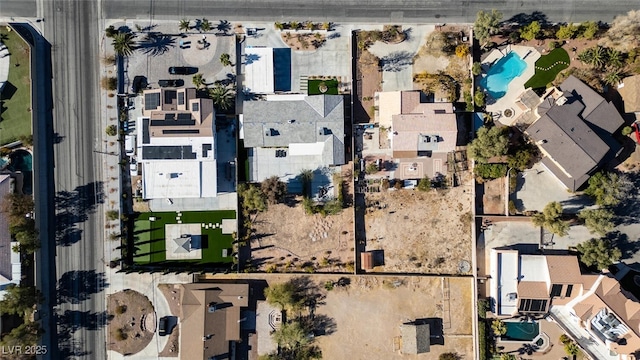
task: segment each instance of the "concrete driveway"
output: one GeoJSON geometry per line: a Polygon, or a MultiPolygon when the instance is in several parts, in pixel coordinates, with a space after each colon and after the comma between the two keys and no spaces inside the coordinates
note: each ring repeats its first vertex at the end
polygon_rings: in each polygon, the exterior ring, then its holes
{"type": "Polygon", "coordinates": [[[569,192],[559,180],[548,170],[540,163],[536,163],[533,167],[518,174],[516,192],[511,197],[519,211],[542,211],[546,204],[555,201],[562,203],[565,213],[576,213],[585,208],[593,205],[592,200],[588,197],[569,192]]]}

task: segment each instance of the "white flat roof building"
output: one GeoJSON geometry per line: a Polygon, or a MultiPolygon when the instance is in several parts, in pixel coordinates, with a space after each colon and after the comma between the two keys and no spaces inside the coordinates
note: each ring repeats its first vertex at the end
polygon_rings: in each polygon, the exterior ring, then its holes
{"type": "Polygon", "coordinates": [[[251,93],[264,94],[270,94],[274,93],[275,86],[274,83],[274,69],[273,48],[267,47],[252,47],[245,49],[245,82],[244,86],[247,91],[251,93]]]}

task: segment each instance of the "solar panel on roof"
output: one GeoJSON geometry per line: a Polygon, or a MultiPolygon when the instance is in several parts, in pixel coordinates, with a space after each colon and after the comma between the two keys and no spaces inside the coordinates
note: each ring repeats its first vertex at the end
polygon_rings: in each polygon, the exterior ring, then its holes
{"type": "Polygon", "coordinates": [[[158,93],[151,93],[149,94],[145,94],[145,110],[150,110],[155,109],[159,106],[160,102],[160,94],[158,93]]]}
{"type": "Polygon", "coordinates": [[[175,116],[175,114],[173,113],[165,113],[164,119],[167,120],[174,120],[175,116]]]}
{"type": "Polygon", "coordinates": [[[184,105],[185,101],[185,96],[184,92],[179,92],[178,95],[178,104],[180,105],[184,105]]]}
{"type": "Polygon", "coordinates": [[[178,113],[177,115],[177,119],[180,120],[190,120],[191,118],[191,114],[187,113],[178,113]]]}

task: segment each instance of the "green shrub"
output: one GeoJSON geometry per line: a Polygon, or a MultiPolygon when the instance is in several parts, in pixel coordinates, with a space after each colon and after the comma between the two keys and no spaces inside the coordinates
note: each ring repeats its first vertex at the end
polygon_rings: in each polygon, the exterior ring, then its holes
{"type": "Polygon", "coordinates": [[[105,132],[108,136],[116,136],[117,134],[117,126],[115,125],[110,125],[106,127],[105,132]]]}
{"type": "Polygon", "coordinates": [[[625,126],[622,130],[622,135],[627,136],[633,132],[633,128],[629,126],[625,126]]]}
{"type": "Polygon", "coordinates": [[[333,290],[334,286],[334,285],[333,281],[326,281],[324,285],[324,288],[328,291],[329,291],[333,290]]]}
{"type": "Polygon", "coordinates": [[[106,216],[108,220],[117,220],[119,217],[119,212],[116,210],[110,210],[106,212],[106,216]]]}
{"type": "Polygon", "coordinates": [[[424,178],[420,179],[420,180],[417,186],[417,189],[421,191],[429,191],[431,188],[431,180],[427,177],[425,176],[424,178]]]}
{"type": "Polygon", "coordinates": [[[103,77],[101,80],[101,85],[103,89],[111,91],[115,91],[117,88],[117,78],[115,77],[103,77]]]}
{"type": "Polygon", "coordinates": [[[506,175],[507,170],[507,166],[503,164],[484,164],[478,163],[480,164],[476,164],[474,171],[475,175],[483,179],[494,179],[502,177],[506,175]]]}

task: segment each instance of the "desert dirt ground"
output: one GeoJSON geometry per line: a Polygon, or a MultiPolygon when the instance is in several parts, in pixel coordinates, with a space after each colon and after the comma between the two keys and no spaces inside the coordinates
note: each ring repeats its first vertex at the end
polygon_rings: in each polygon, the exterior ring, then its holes
{"type": "MultiPolygon", "coordinates": [[[[351,206],[344,208],[340,214],[323,216],[319,214],[310,215],[306,214],[301,203],[302,197],[297,197],[286,204],[270,205],[267,211],[258,214],[253,221],[254,232],[251,242],[251,254],[253,261],[253,266],[262,271],[266,270],[278,272],[302,271],[304,267],[314,266],[315,271],[326,272],[353,272],[354,254],[354,212],[351,206]]],[[[345,203],[349,205],[353,204],[353,176],[349,166],[344,166],[342,170],[345,203]]]]}
{"type": "MultiPolygon", "coordinates": [[[[325,304],[318,307],[315,313],[326,315],[336,321],[335,332],[316,338],[325,359],[341,359],[348,353],[350,359],[437,359],[441,353],[456,352],[463,359],[473,359],[472,313],[472,278],[412,277],[385,277],[361,276],[351,277],[351,284],[344,288],[335,288],[327,293],[325,304]],[[399,350],[400,340],[400,325],[404,322],[420,319],[435,319],[442,319],[443,345],[432,345],[429,354],[413,355],[401,354],[399,350]],[[448,300],[443,297],[443,285],[449,288],[448,300]]],[[[432,336],[438,330],[431,328],[432,336]]]]}
{"type": "Polygon", "coordinates": [[[151,303],[147,297],[135,291],[130,290],[126,290],[108,296],[107,312],[108,312],[110,319],[108,323],[109,341],[106,349],[115,351],[121,354],[134,354],[142,350],[149,344],[153,337],[156,326],[156,322],[154,309],[151,303]]]}
{"type": "Polygon", "coordinates": [[[257,215],[253,223],[253,227],[256,231],[251,242],[251,249],[254,265],[259,270],[263,270],[276,263],[277,271],[301,271],[302,267],[313,264],[320,271],[342,271],[343,266],[336,264],[344,264],[354,260],[353,254],[354,242],[353,226],[354,216],[352,208],[345,208],[340,214],[323,216],[319,214],[310,215],[306,214],[301,204],[301,198],[297,198],[295,207],[284,204],[271,205],[267,211],[257,215]],[[323,262],[322,258],[327,258],[333,265],[323,262]],[[320,270],[322,261],[324,265],[320,270]]]}
{"type": "Polygon", "coordinates": [[[483,214],[492,214],[496,215],[499,214],[504,215],[505,211],[505,201],[504,197],[505,191],[505,187],[504,178],[498,178],[484,183],[483,206],[483,214]]]}
{"type": "Polygon", "coordinates": [[[470,225],[472,218],[471,208],[472,180],[468,173],[461,186],[447,189],[432,190],[424,192],[408,189],[366,194],[367,207],[365,217],[366,241],[366,250],[384,250],[384,265],[375,267],[372,271],[419,273],[458,274],[462,260],[468,265],[472,263],[472,242],[470,225]]]}

